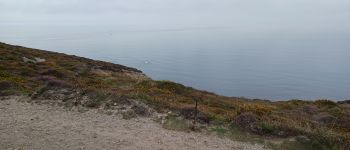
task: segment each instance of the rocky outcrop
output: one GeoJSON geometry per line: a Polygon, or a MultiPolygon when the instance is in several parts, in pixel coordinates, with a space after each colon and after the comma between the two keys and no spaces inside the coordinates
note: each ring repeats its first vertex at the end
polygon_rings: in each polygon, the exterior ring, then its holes
{"type": "Polygon", "coordinates": [[[28,63],[36,63],[34,64],[38,63],[41,63],[46,61],[46,59],[43,59],[38,57],[34,57],[34,59],[30,59],[26,57],[22,57],[23,62],[28,63]]]}

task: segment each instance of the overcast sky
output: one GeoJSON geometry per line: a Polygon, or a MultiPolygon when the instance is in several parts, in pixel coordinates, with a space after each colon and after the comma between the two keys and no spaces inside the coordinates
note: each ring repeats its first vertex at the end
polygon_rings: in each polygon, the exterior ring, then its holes
{"type": "Polygon", "coordinates": [[[282,31],[294,32],[298,31],[302,32],[306,31],[311,32],[329,32],[350,33],[350,0],[112,0],[9,0],[0,0],[0,23],[4,24],[13,23],[52,24],[72,24],[76,23],[95,24],[107,24],[136,25],[154,27],[184,27],[207,28],[233,28],[241,30],[255,30],[282,31]]]}

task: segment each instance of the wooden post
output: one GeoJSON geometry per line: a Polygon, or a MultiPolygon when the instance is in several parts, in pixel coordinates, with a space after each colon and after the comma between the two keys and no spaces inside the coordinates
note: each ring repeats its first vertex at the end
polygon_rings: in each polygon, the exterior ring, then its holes
{"type": "Polygon", "coordinates": [[[192,126],[192,130],[195,130],[196,128],[197,121],[198,107],[198,98],[194,98],[195,100],[195,105],[194,114],[194,118],[192,126]]]}

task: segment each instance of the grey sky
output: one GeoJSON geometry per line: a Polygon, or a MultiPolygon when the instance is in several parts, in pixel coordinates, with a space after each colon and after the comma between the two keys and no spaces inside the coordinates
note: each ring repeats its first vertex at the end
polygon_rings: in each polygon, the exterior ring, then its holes
{"type": "Polygon", "coordinates": [[[298,31],[302,32],[306,31],[311,32],[350,32],[350,0],[112,0],[10,0],[0,0],[0,23],[22,22],[25,23],[76,23],[99,24],[113,24],[151,26],[172,26],[195,27],[214,27],[233,28],[243,30],[284,31],[294,32],[298,31]]]}

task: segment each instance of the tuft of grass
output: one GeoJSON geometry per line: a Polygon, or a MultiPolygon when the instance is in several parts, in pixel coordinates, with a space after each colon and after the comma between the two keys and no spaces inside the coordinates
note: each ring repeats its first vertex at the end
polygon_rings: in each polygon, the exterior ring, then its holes
{"type": "Polygon", "coordinates": [[[136,113],[132,110],[127,110],[129,111],[122,112],[122,118],[128,120],[132,119],[133,118],[137,117],[136,113]]]}
{"type": "Polygon", "coordinates": [[[279,143],[273,144],[275,143],[269,143],[269,147],[276,150],[317,150],[336,150],[347,149],[344,147],[340,147],[338,144],[326,145],[327,144],[319,141],[320,140],[315,139],[311,139],[304,136],[297,136],[296,138],[290,139],[286,139],[279,143]]]}
{"type": "Polygon", "coordinates": [[[220,137],[224,137],[237,141],[246,142],[254,144],[256,143],[263,144],[265,142],[263,137],[247,132],[243,129],[240,127],[233,124],[229,126],[215,126],[210,129],[210,132],[213,132],[220,137]]]}
{"type": "Polygon", "coordinates": [[[229,130],[223,127],[216,127],[211,130],[216,133],[219,137],[225,137],[229,130]]]}
{"type": "Polygon", "coordinates": [[[89,99],[85,104],[85,106],[92,108],[97,108],[102,105],[106,100],[107,102],[107,98],[111,95],[107,92],[105,92],[97,89],[91,88],[89,88],[84,91],[83,95],[86,95],[89,99]]]}
{"type": "Polygon", "coordinates": [[[185,120],[181,118],[173,116],[168,116],[167,115],[166,120],[163,125],[163,128],[170,130],[183,131],[190,131],[190,124],[185,120]]]}
{"type": "Polygon", "coordinates": [[[263,133],[266,134],[272,134],[276,132],[278,130],[276,126],[272,124],[268,123],[264,123],[266,122],[260,124],[260,126],[261,128],[263,133]]]}

